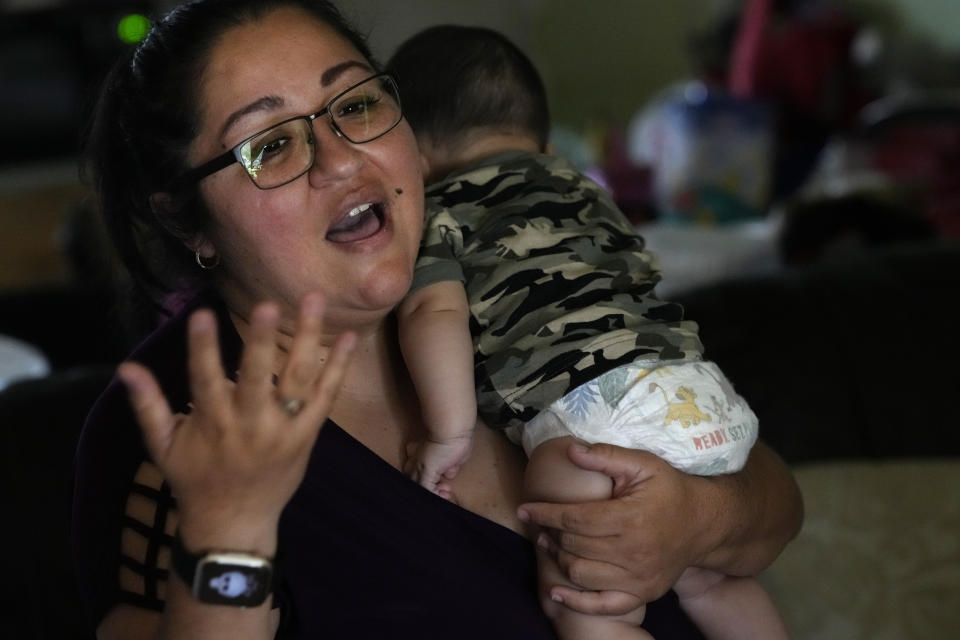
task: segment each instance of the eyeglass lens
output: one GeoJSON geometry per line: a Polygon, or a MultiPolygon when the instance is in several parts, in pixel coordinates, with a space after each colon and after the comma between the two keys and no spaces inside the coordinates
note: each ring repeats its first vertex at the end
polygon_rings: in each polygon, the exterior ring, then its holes
{"type": "MultiPolygon", "coordinates": [[[[284,122],[258,134],[241,145],[239,152],[241,162],[254,182],[261,188],[269,188],[290,182],[310,169],[315,158],[314,138],[311,120],[307,116],[284,122]]],[[[329,105],[327,111],[335,127],[346,139],[355,144],[371,141],[393,128],[400,121],[400,108],[394,85],[383,77],[373,77],[335,98],[329,105]]]]}

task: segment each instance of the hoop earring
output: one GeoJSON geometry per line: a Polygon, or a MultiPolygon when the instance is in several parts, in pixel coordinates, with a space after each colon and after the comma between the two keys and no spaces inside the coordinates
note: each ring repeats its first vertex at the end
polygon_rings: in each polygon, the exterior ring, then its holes
{"type": "Polygon", "coordinates": [[[202,257],[199,250],[196,250],[195,257],[196,264],[203,270],[211,270],[216,268],[220,263],[220,258],[219,254],[215,254],[210,258],[206,259],[202,257]]]}

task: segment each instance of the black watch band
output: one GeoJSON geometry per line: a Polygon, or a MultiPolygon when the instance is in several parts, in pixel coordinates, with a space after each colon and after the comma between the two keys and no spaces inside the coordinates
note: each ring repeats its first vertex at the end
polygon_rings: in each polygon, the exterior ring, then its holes
{"type": "Polygon", "coordinates": [[[206,551],[196,554],[186,549],[179,535],[176,535],[171,546],[171,567],[190,589],[194,597],[201,602],[246,607],[259,606],[274,590],[275,573],[272,559],[247,552],[233,551],[206,551]]]}

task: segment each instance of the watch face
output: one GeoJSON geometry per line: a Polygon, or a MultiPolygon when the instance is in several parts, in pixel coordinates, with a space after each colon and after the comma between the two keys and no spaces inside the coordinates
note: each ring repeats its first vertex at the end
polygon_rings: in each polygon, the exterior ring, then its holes
{"type": "Polygon", "coordinates": [[[272,570],[269,562],[261,558],[239,554],[212,554],[206,556],[198,563],[194,584],[195,596],[201,601],[214,604],[224,604],[236,606],[256,606],[262,603],[270,591],[272,570]]]}

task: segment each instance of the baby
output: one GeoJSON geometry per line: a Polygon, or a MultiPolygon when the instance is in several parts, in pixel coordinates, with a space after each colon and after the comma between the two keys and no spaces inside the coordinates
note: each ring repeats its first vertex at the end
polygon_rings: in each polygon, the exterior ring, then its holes
{"type": "MultiPolygon", "coordinates": [[[[406,470],[416,482],[447,498],[450,482],[468,456],[477,416],[523,446],[529,458],[524,487],[526,499],[565,502],[608,499],[613,489],[609,477],[574,466],[565,454],[571,441],[602,442],[653,452],[684,472],[703,475],[728,473],[741,469],[757,436],[757,418],[714,363],[703,360],[696,324],[683,320],[680,306],[658,300],[652,291],[659,278],[639,236],[605,191],[562,159],[548,154],[549,113],[542,81],[529,59],[502,35],[484,28],[443,26],[427,29],[401,45],[387,66],[399,85],[404,111],[417,136],[427,169],[427,223],[411,292],[397,310],[401,347],[422,406],[428,437],[415,445],[406,470]]],[[[687,613],[710,638],[787,637],[767,594],[753,581],[690,568],[674,587],[687,613]]],[[[542,603],[562,638],[651,638],[641,627],[645,603],[623,616],[584,615],[549,600],[549,586],[567,582],[549,554],[538,551],[542,603]]]]}

